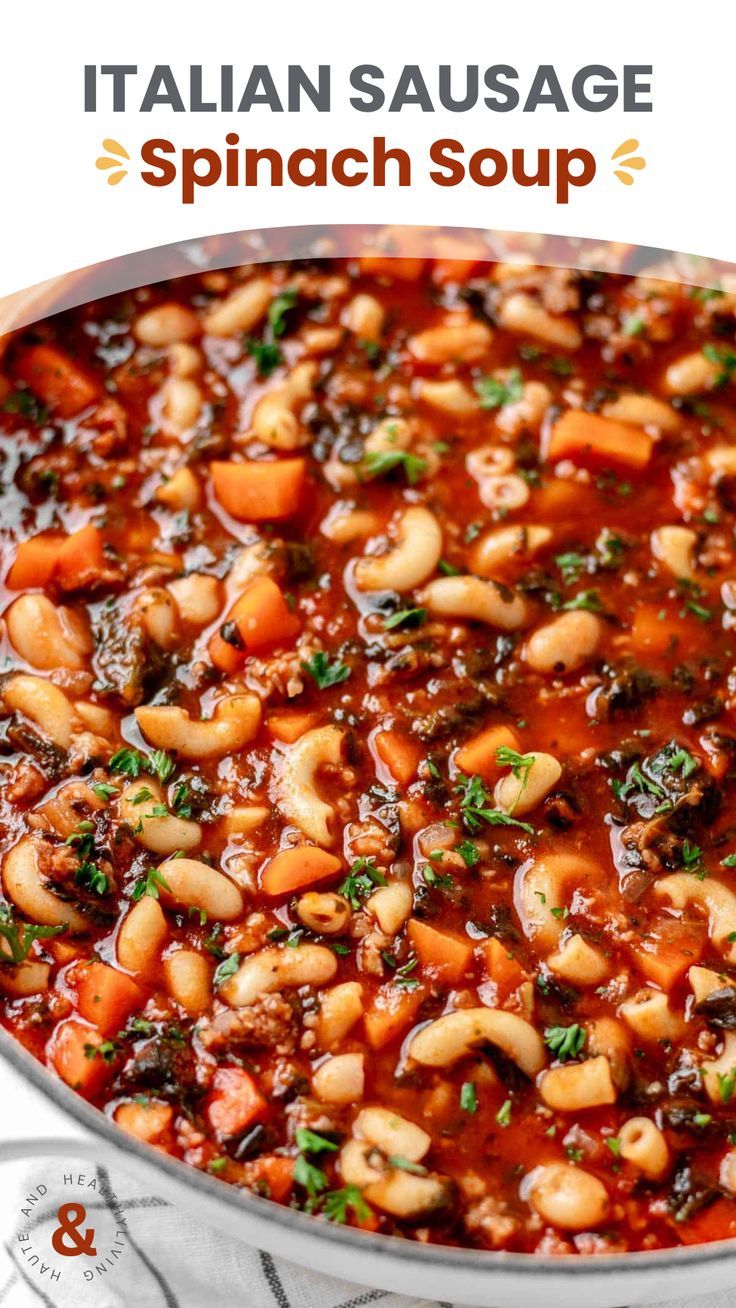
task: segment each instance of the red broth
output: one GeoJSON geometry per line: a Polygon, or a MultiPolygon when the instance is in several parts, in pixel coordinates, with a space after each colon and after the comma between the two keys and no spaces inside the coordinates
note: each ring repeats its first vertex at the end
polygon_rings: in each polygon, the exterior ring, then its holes
{"type": "Polygon", "coordinates": [[[534,1252],[597,1253],[715,1240],[736,1234],[736,829],[734,825],[734,512],[736,508],[734,297],[669,284],[570,271],[373,258],[358,262],[279,264],[210,273],[88,304],[15,335],[1,362],[3,616],[1,1020],[37,1058],[127,1131],[199,1169],[320,1217],[429,1242],[534,1252]]]}

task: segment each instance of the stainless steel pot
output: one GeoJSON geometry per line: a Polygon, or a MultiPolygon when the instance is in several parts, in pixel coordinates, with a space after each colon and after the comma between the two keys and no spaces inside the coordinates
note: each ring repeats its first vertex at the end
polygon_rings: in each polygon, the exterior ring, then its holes
{"type": "Polygon", "coordinates": [[[736,1241],[656,1252],[583,1258],[543,1257],[432,1246],[336,1226],[238,1190],[125,1136],[109,1119],[52,1076],[4,1030],[0,1029],[0,1053],[13,1070],[5,1111],[11,1118],[13,1096],[34,1097],[40,1135],[0,1144],[0,1159],[60,1155],[90,1159],[139,1177],[147,1189],[196,1214],[204,1223],[246,1243],[314,1270],[397,1293],[470,1305],[494,1305],[498,1308],[584,1308],[612,1308],[719,1290],[736,1284],[736,1241]]]}

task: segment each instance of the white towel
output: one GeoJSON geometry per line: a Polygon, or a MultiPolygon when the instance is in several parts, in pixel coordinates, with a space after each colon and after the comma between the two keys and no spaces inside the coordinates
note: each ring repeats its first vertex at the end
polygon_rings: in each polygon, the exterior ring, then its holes
{"type": "MultiPolygon", "coordinates": [[[[0,1308],[164,1308],[350,1308],[376,1305],[380,1308],[438,1308],[429,1302],[377,1290],[307,1271],[287,1261],[247,1247],[198,1222],[186,1212],[151,1194],[127,1174],[115,1175],[113,1196],[105,1168],[54,1159],[4,1163],[0,1169],[0,1308]],[[59,1227],[58,1212],[61,1203],[82,1201],[86,1214],[79,1232],[94,1231],[98,1257],[111,1265],[85,1282],[81,1268],[98,1266],[97,1259],[75,1256],[50,1258],[47,1264],[31,1262],[50,1249],[52,1233],[59,1227]],[[63,1181],[63,1175],[75,1178],[72,1190],[63,1181]],[[62,1271],[58,1280],[50,1277],[54,1267],[62,1271]],[[115,1230],[124,1233],[114,1241],[115,1230]]],[[[655,1306],[659,1308],[734,1308],[736,1296],[730,1291],[655,1306]]],[[[443,1304],[439,1308],[462,1308],[458,1305],[443,1304]]]]}

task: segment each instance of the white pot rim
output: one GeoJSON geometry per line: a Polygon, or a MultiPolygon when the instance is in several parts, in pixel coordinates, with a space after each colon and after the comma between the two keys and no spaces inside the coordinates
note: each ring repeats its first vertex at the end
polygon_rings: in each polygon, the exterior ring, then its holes
{"type": "Polygon", "coordinates": [[[416,1242],[325,1222],[224,1183],[123,1134],[112,1121],[52,1075],[4,1029],[0,1027],[0,1053],[30,1085],[42,1093],[76,1125],[66,1138],[20,1140],[0,1148],[0,1158],[41,1156],[51,1154],[88,1156],[146,1177],[147,1183],[234,1237],[318,1271],[394,1291],[469,1304],[526,1305],[539,1294],[545,1305],[589,1305],[594,1293],[598,1308],[722,1288],[736,1283],[736,1239],[653,1251],[590,1256],[556,1256],[490,1251],[416,1242]]]}

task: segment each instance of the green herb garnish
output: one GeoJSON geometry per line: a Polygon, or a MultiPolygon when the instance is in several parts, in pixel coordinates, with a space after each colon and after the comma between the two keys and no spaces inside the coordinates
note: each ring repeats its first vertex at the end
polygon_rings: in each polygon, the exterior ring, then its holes
{"type": "Polygon", "coordinates": [[[408,451],[400,450],[381,450],[368,452],[363,461],[361,467],[366,476],[371,478],[386,475],[398,469],[403,471],[410,485],[416,484],[428,470],[428,464],[425,459],[408,451]]]}
{"type": "Polygon", "coordinates": [[[461,1087],[460,1098],[460,1106],[463,1111],[471,1114],[475,1114],[478,1107],[478,1103],[476,1087],[473,1082],[464,1082],[461,1087]]]}
{"type": "Polygon", "coordinates": [[[554,1026],[546,1028],[544,1034],[545,1043],[561,1062],[576,1057],[581,1053],[586,1041],[586,1031],[577,1024],[573,1024],[568,1027],[554,1026]]]}
{"type": "Polygon", "coordinates": [[[151,867],[136,883],[133,889],[131,897],[135,902],[139,900],[144,896],[148,896],[158,900],[160,888],[170,893],[171,889],[160,870],[151,867]]]}
{"type": "Polygon", "coordinates": [[[350,871],[338,888],[338,893],[344,896],[349,902],[354,910],[359,910],[362,900],[372,893],[376,887],[386,885],[386,878],[375,866],[372,859],[360,858],[353,862],[350,871]]]}
{"type": "Polygon", "coordinates": [[[351,669],[337,658],[331,663],[327,653],[318,650],[309,661],[302,661],[301,668],[311,676],[319,689],[325,689],[343,682],[351,676],[351,669]]]}
{"type": "Polygon", "coordinates": [[[498,408],[507,403],[513,403],[519,401],[523,395],[523,380],[519,368],[514,368],[509,373],[505,381],[489,376],[480,378],[474,382],[474,388],[479,398],[481,409],[490,410],[498,408]]]}
{"type": "Polygon", "coordinates": [[[491,798],[481,778],[477,774],[471,778],[460,775],[454,790],[461,795],[460,808],[462,818],[468,830],[472,832],[477,831],[484,822],[490,825],[516,826],[530,834],[534,833],[533,827],[496,808],[490,808],[491,798]]]}

